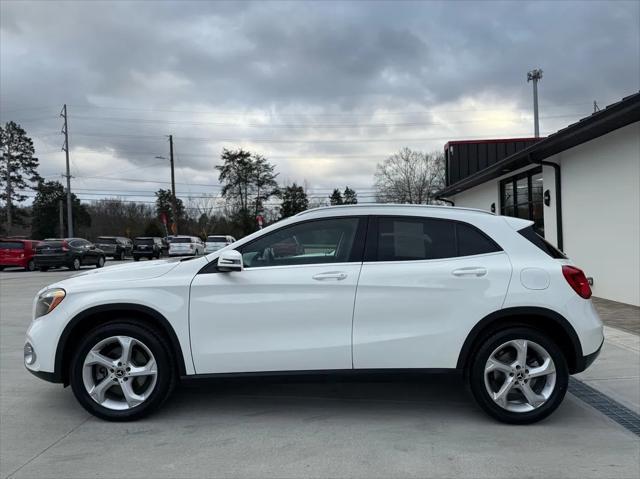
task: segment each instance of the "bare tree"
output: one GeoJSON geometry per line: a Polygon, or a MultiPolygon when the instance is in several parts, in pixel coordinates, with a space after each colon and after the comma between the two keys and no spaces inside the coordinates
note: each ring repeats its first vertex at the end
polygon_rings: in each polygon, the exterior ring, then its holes
{"type": "Polygon", "coordinates": [[[444,187],[445,170],[444,165],[444,155],[440,153],[425,153],[404,148],[397,153],[378,164],[374,178],[377,201],[385,203],[428,204],[436,203],[435,193],[444,187]]]}

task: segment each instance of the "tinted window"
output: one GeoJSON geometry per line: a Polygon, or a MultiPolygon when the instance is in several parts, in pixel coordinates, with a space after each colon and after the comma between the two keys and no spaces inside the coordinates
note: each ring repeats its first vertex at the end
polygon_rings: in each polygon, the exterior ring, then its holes
{"type": "Polygon", "coordinates": [[[380,218],[378,224],[378,244],[377,261],[400,261],[438,259],[483,254],[501,251],[500,247],[488,237],[471,225],[454,221],[435,219],[413,218],[380,218]]]}
{"type": "Polygon", "coordinates": [[[380,218],[378,225],[379,229],[378,242],[378,261],[393,261],[416,260],[446,258],[456,256],[455,223],[447,221],[424,219],[396,218],[380,218]]]}
{"type": "Polygon", "coordinates": [[[0,242],[0,249],[6,249],[17,250],[24,249],[23,244],[22,242],[0,242]]]}
{"type": "Polygon", "coordinates": [[[192,242],[192,238],[188,237],[178,237],[176,238],[171,238],[171,243],[190,243],[192,242]]]}
{"type": "Polygon", "coordinates": [[[458,245],[458,256],[465,256],[490,253],[500,251],[502,250],[497,244],[473,226],[461,223],[456,223],[456,233],[458,245]]]}
{"type": "Polygon", "coordinates": [[[108,238],[100,237],[97,239],[97,243],[106,244],[116,244],[117,242],[118,241],[114,238],[108,238]]]}
{"type": "Polygon", "coordinates": [[[152,245],[154,242],[155,241],[151,238],[137,238],[134,240],[134,244],[148,245],[152,245]]]}
{"type": "Polygon", "coordinates": [[[546,240],[536,233],[533,226],[530,226],[519,231],[519,233],[536,246],[553,258],[560,259],[565,259],[566,257],[562,252],[546,241],[546,240]]]}
{"type": "Polygon", "coordinates": [[[254,267],[345,262],[350,260],[359,221],[359,218],[339,218],[307,222],[286,227],[256,240],[240,249],[245,267],[254,267]]]}
{"type": "Polygon", "coordinates": [[[226,242],[227,240],[228,239],[224,236],[208,236],[207,238],[207,242],[226,242]]]}

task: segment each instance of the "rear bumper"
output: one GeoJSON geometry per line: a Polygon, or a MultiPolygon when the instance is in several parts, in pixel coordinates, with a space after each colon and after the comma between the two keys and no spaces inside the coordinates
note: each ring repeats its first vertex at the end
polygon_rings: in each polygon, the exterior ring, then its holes
{"type": "Polygon", "coordinates": [[[34,257],[36,267],[44,266],[48,267],[61,266],[66,266],[72,262],[72,257],[66,255],[52,256],[38,256],[34,257]]]}
{"type": "Polygon", "coordinates": [[[585,371],[589,367],[590,367],[600,354],[602,347],[604,343],[604,336],[600,345],[597,350],[592,353],[582,357],[577,360],[576,369],[575,373],[579,373],[585,371]]]}
{"type": "Polygon", "coordinates": [[[20,267],[25,268],[30,259],[31,258],[16,259],[8,258],[4,258],[0,260],[0,266],[3,267],[20,267]]]}

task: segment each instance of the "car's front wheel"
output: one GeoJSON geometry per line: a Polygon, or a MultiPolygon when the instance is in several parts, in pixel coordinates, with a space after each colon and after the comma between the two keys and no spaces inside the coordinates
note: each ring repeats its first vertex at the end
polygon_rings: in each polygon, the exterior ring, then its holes
{"type": "Polygon", "coordinates": [[[161,334],[150,328],[137,324],[130,320],[124,320],[105,324],[88,333],[74,354],[70,367],[70,381],[74,394],[82,406],[92,414],[103,419],[114,421],[136,420],[148,414],[161,405],[167,398],[175,385],[176,375],[170,349],[161,334]]]}
{"type": "Polygon", "coordinates": [[[97,261],[96,266],[97,268],[101,268],[104,267],[106,261],[104,256],[100,256],[97,261]]]}
{"type": "Polygon", "coordinates": [[[25,269],[30,272],[35,271],[36,268],[34,260],[33,259],[28,262],[25,269]]]}
{"type": "Polygon", "coordinates": [[[469,379],[472,392],[479,405],[490,415],[503,422],[515,424],[527,424],[539,421],[551,414],[561,403],[566,393],[569,375],[566,360],[562,352],[554,342],[544,334],[536,330],[524,327],[516,327],[496,332],[484,340],[477,350],[469,371],[469,379]]]}

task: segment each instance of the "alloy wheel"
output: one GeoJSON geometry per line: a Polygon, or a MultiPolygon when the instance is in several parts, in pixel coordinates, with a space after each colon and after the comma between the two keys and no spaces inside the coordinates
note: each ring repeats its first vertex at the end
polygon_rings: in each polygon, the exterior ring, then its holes
{"type": "Polygon", "coordinates": [[[85,389],[88,394],[95,402],[108,409],[115,410],[125,410],[133,408],[145,402],[150,396],[156,387],[158,370],[155,358],[150,349],[140,340],[127,336],[112,336],[98,342],[87,354],[83,363],[82,378],[85,389]]]}
{"type": "Polygon", "coordinates": [[[74,270],[79,270],[81,265],[80,260],[79,258],[75,258],[73,261],[72,265],[74,270]]]}
{"type": "Polygon", "coordinates": [[[555,389],[556,381],[556,370],[554,362],[549,353],[540,345],[532,341],[524,339],[513,339],[502,344],[493,351],[486,362],[484,372],[484,381],[487,392],[493,401],[503,409],[513,412],[527,412],[538,408],[547,402],[555,389]]]}

